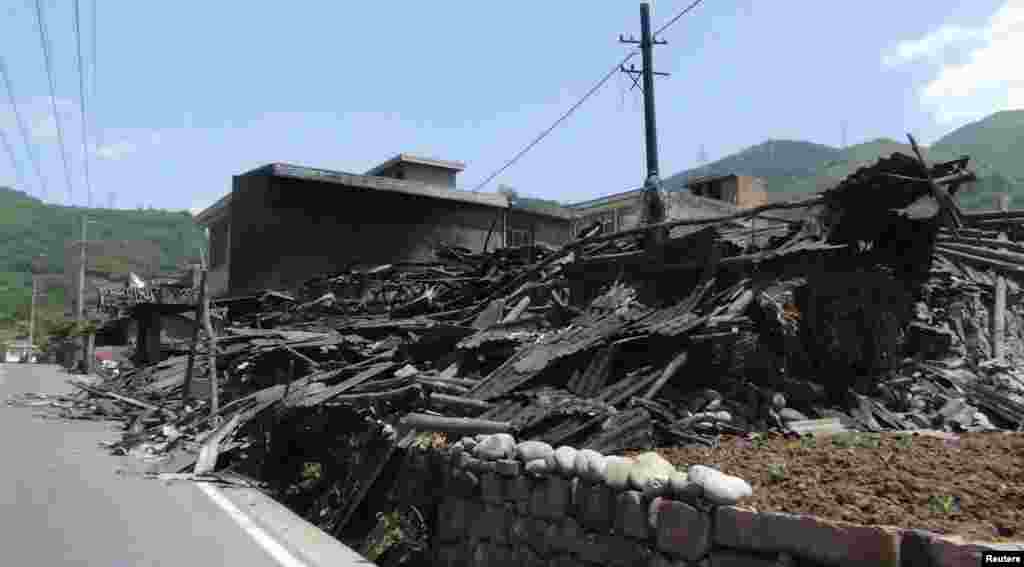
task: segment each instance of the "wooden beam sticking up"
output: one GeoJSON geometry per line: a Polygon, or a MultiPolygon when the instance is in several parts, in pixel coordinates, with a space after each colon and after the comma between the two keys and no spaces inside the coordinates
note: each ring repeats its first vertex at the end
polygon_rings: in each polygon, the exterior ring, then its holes
{"type": "Polygon", "coordinates": [[[940,206],[942,211],[942,216],[944,224],[955,232],[963,227],[963,220],[958,207],[945,188],[936,183],[914,137],[908,133],[907,136],[914,152],[921,166],[922,171],[930,186],[933,194],[940,206]]]}

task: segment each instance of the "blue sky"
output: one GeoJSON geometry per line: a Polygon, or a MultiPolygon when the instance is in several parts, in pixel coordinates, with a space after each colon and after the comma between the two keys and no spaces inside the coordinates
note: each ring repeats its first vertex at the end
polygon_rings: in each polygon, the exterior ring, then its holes
{"type": "MultiPolygon", "coordinates": [[[[638,1],[494,2],[121,2],[98,0],[96,94],[86,73],[93,205],[106,205],[112,191],[118,208],[201,209],[230,190],[231,175],[274,161],[361,173],[400,151],[466,162],[458,184],[469,189],[502,165],[578,99],[632,47],[617,43],[618,33],[639,33],[638,1]]],[[[660,36],[670,43],[655,50],[656,69],[673,75],[658,80],[656,90],[662,172],[666,175],[694,166],[702,144],[712,160],[773,137],[839,145],[845,119],[850,143],[914,132],[925,144],[959,126],[999,110],[1024,107],[1024,75],[1017,54],[1024,52],[1024,2],[1016,0],[901,2],[838,2],[707,0],[660,36]]],[[[525,194],[557,200],[580,200],[639,186],[644,175],[641,101],[626,76],[616,76],[555,132],[483,190],[492,191],[503,182],[525,194]]],[[[70,202],[52,120],[34,0],[3,0],[0,45],[47,182],[46,202],[86,204],[72,0],[42,0],[56,69],[57,96],[74,186],[70,202]]],[[[4,93],[0,91],[0,126],[14,144],[29,194],[42,193],[4,93]]],[[[651,3],[656,29],[690,2],[661,0],[651,3]]],[[[85,67],[91,68],[91,0],[81,0],[85,67]]],[[[22,186],[5,155],[0,160],[0,185],[22,186]]]]}

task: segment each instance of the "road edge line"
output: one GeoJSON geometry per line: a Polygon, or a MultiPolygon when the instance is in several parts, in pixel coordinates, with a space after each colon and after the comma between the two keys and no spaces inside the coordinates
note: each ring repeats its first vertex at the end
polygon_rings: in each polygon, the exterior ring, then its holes
{"type": "Polygon", "coordinates": [[[225,512],[233,520],[265,551],[270,555],[273,560],[283,567],[310,567],[307,563],[296,556],[256,523],[256,521],[243,512],[236,506],[215,486],[206,482],[196,482],[198,488],[215,504],[225,512]]]}

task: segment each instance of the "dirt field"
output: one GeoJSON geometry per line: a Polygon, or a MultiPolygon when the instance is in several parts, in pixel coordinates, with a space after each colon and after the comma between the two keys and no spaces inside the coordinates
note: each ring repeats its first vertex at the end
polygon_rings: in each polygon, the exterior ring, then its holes
{"type": "Polygon", "coordinates": [[[748,504],[761,511],[804,513],[859,523],[919,528],[986,541],[1024,540],[1024,433],[980,433],[959,435],[956,441],[920,435],[852,434],[813,440],[776,438],[760,440],[729,439],[717,450],[668,448],[656,450],[676,465],[706,464],[750,481],[755,492],[748,504]]]}

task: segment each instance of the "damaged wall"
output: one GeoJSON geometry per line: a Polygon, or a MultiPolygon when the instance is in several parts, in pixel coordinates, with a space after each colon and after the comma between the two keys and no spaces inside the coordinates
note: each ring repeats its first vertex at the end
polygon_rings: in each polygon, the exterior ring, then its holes
{"type": "MultiPolygon", "coordinates": [[[[319,274],[340,271],[353,264],[381,264],[408,261],[434,261],[433,250],[440,243],[481,250],[494,217],[501,210],[492,207],[405,194],[359,189],[328,183],[251,174],[235,177],[232,198],[230,294],[241,295],[267,289],[288,288],[319,274]]],[[[496,229],[490,246],[503,245],[501,231],[496,229]]]]}

